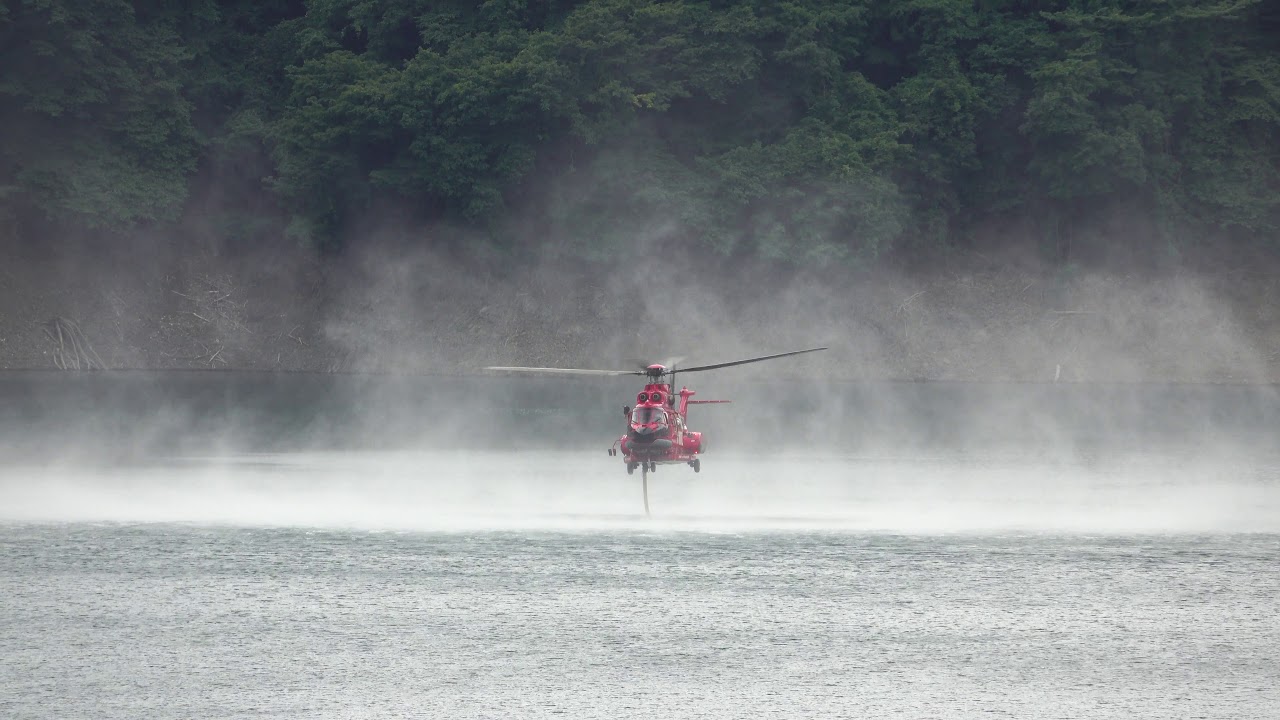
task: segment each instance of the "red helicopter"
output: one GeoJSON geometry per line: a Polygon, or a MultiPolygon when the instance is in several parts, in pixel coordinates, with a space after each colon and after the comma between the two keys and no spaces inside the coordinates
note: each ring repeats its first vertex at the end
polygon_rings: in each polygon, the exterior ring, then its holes
{"type": "MultiPolygon", "coordinates": [[[[701,468],[700,455],[705,449],[702,433],[690,430],[687,424],[688,406],[698,404],[716,404],[732,402],[727,400],[691,400],[696,391],[683,387],[677,392],[673,390],[679,357],[662,363],[640,364],[640,370],[606,370],[518,367],[487,367],[486,370],[536,373],[617,376],[631,375],[644,376],[649,380],[638,394],[635,407],[624,406],[623,411],[627,421],[627,432],[608,449],[609,456],[622,455],[628,474],[633,474],[638,467],[641,471],[645,510],[648,515],[647,474],[655,471],[658,464],[687,464],[697,473],[701,468]]],[[[826,346],[729,362],[678,369],[680,373],[706,371],[825,350],[826,346]]]]}

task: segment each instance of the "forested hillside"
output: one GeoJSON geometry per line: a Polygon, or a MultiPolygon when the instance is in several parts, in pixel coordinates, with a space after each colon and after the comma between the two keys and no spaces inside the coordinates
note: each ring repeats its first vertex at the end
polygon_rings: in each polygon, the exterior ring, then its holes
{"type": "Polygon", "coordinates": [[[1275,0],[876,1],[422,0],[195,0],[183,3],[111,0],[3,0],[0,14],[0,229],[19,240],[90,234],[105,240],[134,230],[193,227],[229,243],[297,242],[333,251],[365,242],[373,227],[393,224],[416,242],[513,257],[567,255],[604,260],[684,246],[706,257],[778,260],[802,266],[859,265],[891,253],[920,254],[1000,237],[1060,262],[1159,255],[1222,240],[1274,243],[1280,223],[1280,3],[1275,0]]]}

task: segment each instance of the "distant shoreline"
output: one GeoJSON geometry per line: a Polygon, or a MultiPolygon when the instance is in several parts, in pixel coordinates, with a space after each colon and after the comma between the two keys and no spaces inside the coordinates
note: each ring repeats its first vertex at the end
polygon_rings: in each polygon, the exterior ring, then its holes
{"type": "MultiPolygon", "coordinates": [[[[842,386],[907,386],[912,385],[1018,387],[1031,386],[1054,387],[1100,387],[1239,388],[1280,389],[1280,382],[1199,381],[1133,380],[1058,380],[908,379],[899,378],[861,379],[810,377],[791,375],[766,374],[734,378],[735,384],[826,384],[842,386]]],[[[47,368],[0,368],[0,379],[14,379],[36,376],[78,378],[155,375],[160,376],[189,375],[193,376],[286,377],[300,376],[363,379],[409,380],[450,379],[478,380],[487,378],[510,377],[484,373],[449,372],[331,371],[296,369],[180,368],[108,368],[104,370],[63,370],[47,368]]],[[[620,383],[619,379],[606,380],[547,376],[527,376],[519,379],[530,381],[557,382],[569,385],[603,385],[607,383],[620,383]]],[[[634,378],[635,383],[645,382],[639,378],[634,378]]]]}
{"type": "Polygon", "coordinates": [[[121,252],[103,258],[0,256],[0,372],[100,366],[138,371],[220,370],[458,376],[492,365],[607,368],[632,358],[677,355],[711,363],[821,344],[832,350],[738,377],[807,376],[842,382],[1146,383],[1274,385],[1280,382],[1280,258],[1240,260],[1228,267],[1141,274],[1106,270],[1064,272],[971,256],[925,270],[879,269],[821,277],[796,271],[741,273],[659,262],[651,272],[631,266],[601,266],[594,271],[551,264],[498,273],[463,267],[422,250],[327,261],[305,254],[267,258],[121,252]]]}

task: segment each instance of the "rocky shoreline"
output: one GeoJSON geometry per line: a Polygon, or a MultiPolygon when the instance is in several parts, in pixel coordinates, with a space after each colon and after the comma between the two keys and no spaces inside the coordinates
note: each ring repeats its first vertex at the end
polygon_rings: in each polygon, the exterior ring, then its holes
{"type": "Polygon", "coordinates": [[[1280,381],[1280,277],[1260,266],[1144,275],[1112,272],[1068,273],[989,262],[957,263],[943,270],[865,272],[842,277],[713,276],[697,269],[645,275],[618,271],[593,276],[547,264],[513,273],[489,273],[422,252],[359,259],[186,257],[104,262],[99,258],[10,257],[0,267],[0,369],[189,369],[468,373],[490,364],[608,367],[632,357],[682,355],[701,362],[823,344],[833,350],[806,360],[802,371],[833,379],[1129,382],[1133,381],[1271,383],[1280,381]]]}

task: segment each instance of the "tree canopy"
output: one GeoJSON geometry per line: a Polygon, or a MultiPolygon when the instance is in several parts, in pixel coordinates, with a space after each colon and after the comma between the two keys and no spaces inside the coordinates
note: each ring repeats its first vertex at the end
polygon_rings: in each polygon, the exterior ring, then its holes
{"type": "Polygon", "coordinates": [[[423,233],[422,243],[468,243],[481,236],[512,250],[604,260],[681,244],[709,257],[758,258],[811,267],[864,263],[896,248],[912,252],[956,246],[1002,226],[1060,259],[1113,246],[1148,254],[1228,236],[1274,242],[1280,229],[1280,4],[1273,0],[905,0],[891,3],[866,0],[485,0],[200,0],[182,5],[118,0],[2,0],[0,18],[0,215],[19,227],[25,217],[109,234],[212,217],[257,243],[285,236],[326,248],[361,243],[361,228],[390,211],[408,227],[463,227],[468,233],[423,233]]]}

